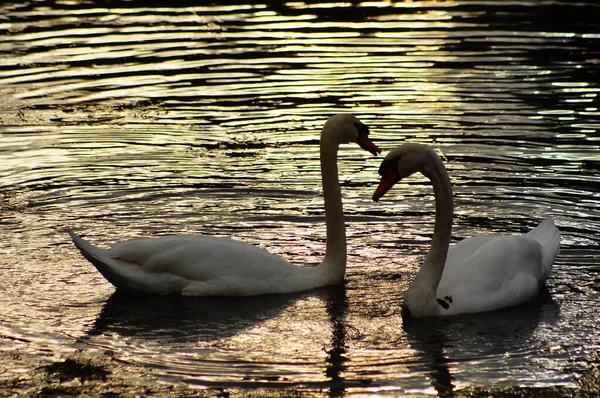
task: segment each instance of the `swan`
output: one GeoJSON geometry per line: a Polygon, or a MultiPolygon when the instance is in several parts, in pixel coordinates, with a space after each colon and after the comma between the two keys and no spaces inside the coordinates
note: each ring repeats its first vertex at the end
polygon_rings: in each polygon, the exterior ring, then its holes
{"type": "Polygon", "coordinates": [[[452,189],[449,176],[441,160],[430,146],[414,143],[405,143],[390,151],[381,164],[379,171],[381,180],[373,196],[375,203],[399,181],[417,172],[421,173],[432,182],[435,198],[435,223],[432,243],[429,252],[404,297],[403,314],[412,317],[428,317],[490,311],[527,302],[534,299],[547,278],[560,248],[560,232],[551,219],[546,219],[534,229],[521,236],[485,236],[465,239],[450,247],[453,216],[453,204],[452,189]]]}
{"type": "Polygon", "coordinates": [[[107,251],[94,246],[72,231],[68,231],[75,245],[86,259],[92,263],[103,276],[119,290],[163,295],[168,294],[180,294],[188,296],[247,296],[272,293],[286,293],[297,292],[343,282],[346,264],[346,236],[337,164],[337,151],[341,143],[357,142],[359,146],[375,155],[382,151],[369,139],[369,129],[351,114],[338,114],[329,118],[323,127],[320,138],[320,157],[326,224],[326,253],[322,263],[315,267],[303,267],[288,262],[260,248],[240,241],[219,237],[188,235],[180,235],[129,240],[115,245],[107,251]]]}

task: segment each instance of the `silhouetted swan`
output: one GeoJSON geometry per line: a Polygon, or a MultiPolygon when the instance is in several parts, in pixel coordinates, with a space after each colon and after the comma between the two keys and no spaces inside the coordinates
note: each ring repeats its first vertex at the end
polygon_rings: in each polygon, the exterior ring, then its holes
{"type": "Polygon", "coordinates": [[[380,149],[369,140],[369,129],[355,117],[348,114],[339,114],[330,118],[323,127],[320,140],[321,169],[327,234],[326,254],[322,263],[315,267],[303,267],[292,264],[258,247],[242,242],[226,238],[205,236],[183,235],[136,239],[117,244],[108,250],[98,249],[69,230],[74,243],[81,252],[98,270],[102,275],[118,289],[157,294],[179,293],[190,296],[245,296],[272,293],[296,292],[343,282],[346,265],[346,239],[341,194],[338,176],[337,159],[338,146],[342,143],[356,142],[364,149],[374,154],[381,153],[380,149]]]}
{"type": "Polygon", "coordinates": [[[414,280],[404,296],[404,314],[416,317],[424,317],[488,311],[524,303],[534,298],[547,278],[560,248],[560,233],[551,219],[547,219],[534,229],[523,236],[490,236],[465,239],[449,248],[453,217],[453,198],[449,176],[441,160],[429,146],[413,143],[405,143],[391,151],[384,159],[379,170],[382,179],[373,196],[373,200],[378,201],[395,183],[419,171],[432,182],[435,196],[436,213],[433,239],[430,250],[414,280]]]}

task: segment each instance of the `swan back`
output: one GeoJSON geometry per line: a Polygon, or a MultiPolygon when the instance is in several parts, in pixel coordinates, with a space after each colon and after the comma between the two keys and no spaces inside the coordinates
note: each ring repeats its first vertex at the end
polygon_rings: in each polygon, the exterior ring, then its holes
{"type": "Polygon", "coordinates": [[[69,231],[75,245],[88,260],[118,289],[156,294],[180,293],[184,295],[201,296],[244,296],[269,293],[280,293],[300,291],[316,287],[320,281],[314,277],[319,272],[316,268],[296,266],[258,247],[242,242],[219,237],[184,235],[136,239],[117,244],[107,251],[94,246],[74,233],[69,231]]]}

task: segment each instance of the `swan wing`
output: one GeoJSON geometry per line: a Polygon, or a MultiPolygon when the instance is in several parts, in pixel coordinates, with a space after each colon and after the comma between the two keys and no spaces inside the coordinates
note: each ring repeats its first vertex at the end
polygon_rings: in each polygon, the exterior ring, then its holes
{"type": "Polygon", "coordinates": [[[448,314],[487,311],[519,304],[533,299],[537,294],[540,286],[545,282],[557,252],[556,245],[556,234],[548,232],[543,234],[539,231],[535,234],[529,234],[522,236],[505,236],[477,238],[463,240],[463,245],[456,245],[451,261],[446,264],[438,289],[438,297],[448,302],[448,314]],[[538,239],[538,234],[548,239],[538,239]]]}
{"type": "Polygon", "coordinates": [[[184,235],[137,239],[131,240],[117,244],[108,250],[97,248],[70,231],[75,244],[86,258],[117,288],[158,294],[181,293],[185,295],[203,296],[216,295],[249,295],[297,291],[310,281],[307,270],[290,263],[256,246],[226,238],[184,235]]]}
{"type": "Polygon", "coordinates": [[[461,264],[468,260],[474,253],[491,240],[495,238],[494,236],[484,236],[480,237],[476,237],[464,239],[449,247],[449,248],[445,265],[445,269],[449,268],[453,268],[459,264],[461,264]]]}

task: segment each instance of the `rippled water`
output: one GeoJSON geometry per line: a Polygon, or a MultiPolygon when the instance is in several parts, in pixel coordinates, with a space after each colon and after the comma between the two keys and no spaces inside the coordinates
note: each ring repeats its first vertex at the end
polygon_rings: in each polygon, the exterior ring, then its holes
{"type": "Polygon", "coordinates": [[[507,1],[335,3],[301,2],[153,8],[97,4],[20,2],[0,5],[0,287],[0,356],[3,379],[25,377],[30,368],[80,351],[111,356],[140,370],[124,376],[132,383],[168,383],[231,389],[292,387],[313,393],[434,394],[470,386],[575,386],[574,380],[598,364],[600,292],[599,231],[600,112],[598,108],[600,50],[596,2],[507,1]],[[318,133],[326,118],[337,112],[352,112],[371,128],[374,141],[386,151],[406,140],[430,143],[443,155],[454,184],[456,207],[455,240],[488,232],[523,233],[545,217],[554,217],[563,234],[562,249],[542,297],[528,305],[491,313],[403,324],[399,309],[401,298],[429,245],[434,213],[431,188],[424,178],[409,178],[377,205],[371,202],[380,160],[351,145],[340,150],[340,170],[348,227],[349,261],[345,286],[298,294],[235,299],[122,297],[79,255],[63,230],[71,227],[102,247],[133,237],[179,233],[214,234],[251,242],[296,263],[316,264],[323,255],[324,226],[318,159],[318,133]]]}

